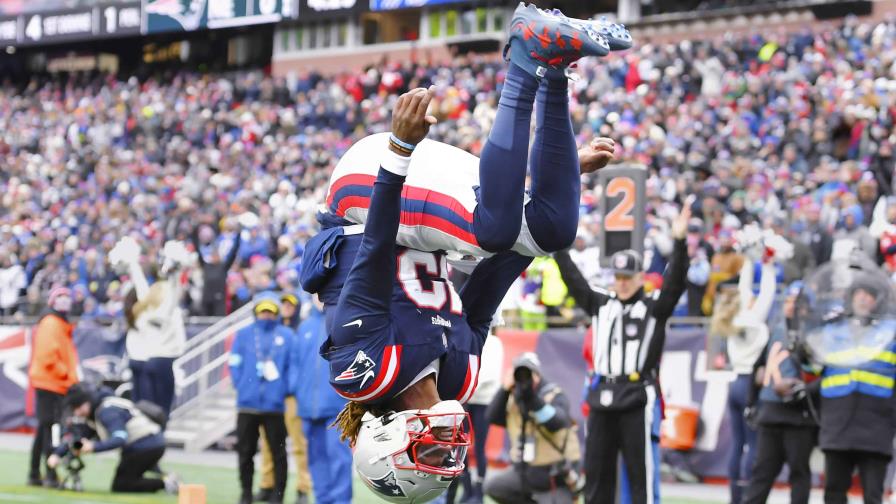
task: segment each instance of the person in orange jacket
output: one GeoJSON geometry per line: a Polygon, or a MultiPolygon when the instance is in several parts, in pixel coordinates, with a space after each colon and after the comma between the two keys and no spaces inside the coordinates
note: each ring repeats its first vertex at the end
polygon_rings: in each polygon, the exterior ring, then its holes
{"type": "Polygon", "coordinates": [[[74,326],[69,322],[67,317],[72,305],[72,295],[67,287],[57,287],[50,291],[48,302],[49,310],[40,320],[33,334],[31,363],[29,369],[29,378],[36,394],[35,408],[38,424],[31,452],[30,470],[27,481],[29,485],[55,487],[59,485],[55,470],[46,467],[45,479],[41,479],[40,468],[41,460],[50,456],[53,447],[51,430],[53,424],[59,422],[64,397],[69,388],[78,381],[77,369],[78,363],[77,351],[72,338],[74,326]]]}

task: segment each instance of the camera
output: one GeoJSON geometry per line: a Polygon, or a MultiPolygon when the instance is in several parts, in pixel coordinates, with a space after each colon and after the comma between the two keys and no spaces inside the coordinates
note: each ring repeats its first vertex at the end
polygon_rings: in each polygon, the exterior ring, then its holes
{"type": "Polygon", "coordinates": [[[82,439],[88,439],[94,437],[95,432],[88,424],[84,418],[70,416],[64,420],[61,441],[67,446],[68,450],[61,464],[66,473],[65,477],[61,480],[60,488],[80,492],[84,490],[81,473],[86,466],[80,456],[80,451],[83,447],[82,439]]]}
{"type": "Polygon", "coordinates": [[[513,373],[515,386],[520,387],[526,387],[530,385],[533,381],[532,372],[529,368],[522,366],[515,368],[514,375],[513,373]]]}

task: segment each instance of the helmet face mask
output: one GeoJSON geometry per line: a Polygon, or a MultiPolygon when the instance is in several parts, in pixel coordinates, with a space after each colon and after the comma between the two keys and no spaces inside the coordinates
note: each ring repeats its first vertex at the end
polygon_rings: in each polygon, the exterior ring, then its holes
{"type": "Polygon", "coordinates": [[[412,470],[454,478],[463,472],[466,452],[470,444],[466,431],[470,422],[468,414],[441,413],[429,414],[423,412],[406,416],[409,439],[409,445],[406,450],[410,460],[405,464],[396,463],[396,468],[412,470]]]}
{"type": "Polygon", "coordinates": [[[398,503],[420,503],[427,502],[441,495],[464,469],[467,450],[470,444],[469,438],[470,418],[458,401],[443,401],[426,410],[412,410],[390,413],[377,417],[369,413],[364,416],[353,456],[355,469],[369,488],[380,497],[388,501],[398,503]]]}

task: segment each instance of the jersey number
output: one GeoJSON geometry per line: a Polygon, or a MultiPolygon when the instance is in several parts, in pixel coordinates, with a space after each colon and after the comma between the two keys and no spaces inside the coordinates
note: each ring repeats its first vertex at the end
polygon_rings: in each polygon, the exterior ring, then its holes
{"type": "Polygon", "coordinates": [[[418,307],[440,311],[444,308],[446,303],[450,303],[449,310],[455,314],[462,314],[462,304],[459,296],[447,278],[447,261],[444,255],[410,249],[406,249],[399,255],[397,276],[408,298],[418,307]],[[431,288],[425,288],[419,274],[419,268],[424,268],[429,277],[436,279],[430,282],[431,288]]]}
{"type": "Polygon", "coordinates": [[[635,226],[635,219],[632,213],[635,205],[636,193],[635,183],[633,179],[628,177],[615,177],[607,184],[606,195],[609,198],[613,198],[621,194],[622,198],[607,214],[604,223],[605,230],[610,231],[632,231],[635,226]]]}

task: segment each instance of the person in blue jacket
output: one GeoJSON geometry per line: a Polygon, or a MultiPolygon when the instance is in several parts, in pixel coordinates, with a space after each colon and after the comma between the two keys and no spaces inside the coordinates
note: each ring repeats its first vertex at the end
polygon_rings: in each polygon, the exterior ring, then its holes
{"type": "Polygon", "coordinates": [[[300,325],[290,361],[289,390],[297,398],[298,410],[308,447],[308,458],[315,499],[318,504],[349,504],[352,499],[352,454],[347,442],[341,442],[338,430],[329,428],[347,402],[329,386],[329,364],[318,352],[327,337],[323,305],[315,294],[308,316],[300,325]]]}
{"type": "Polygon", "coordinates": [[[230,373],[237,396],[238,415],[237,420],[237,444],[241,490],[240,504],[250,504],[252,500],[252,487],[254,472],[254,457],[257,451],[260,426],[264,427],[265,435],[273,455],[275,479],[275,490],[270,499],[270,503],[282,503],[287,479],[287,462],[285,444],[287,433],[284,421],[284,401],[287,393],[291,351],[294,343],[294,332],[281,324],[278,319],[280,309],[279,296],[263,293],[256,299],[254,310],[256,320],[250,325],[238,331],[234,340],[229,360],[230,373]]]}

